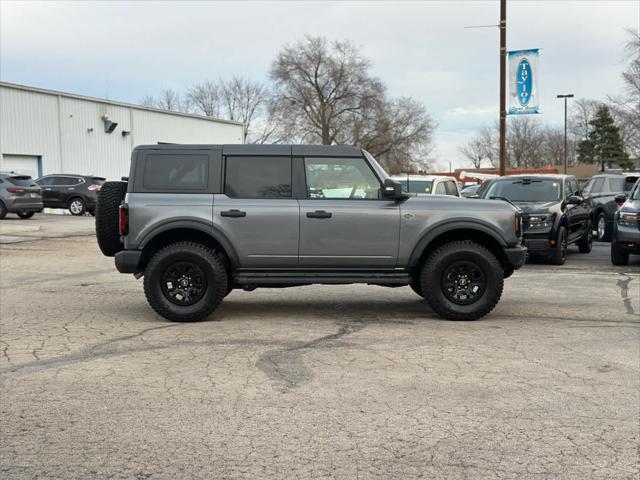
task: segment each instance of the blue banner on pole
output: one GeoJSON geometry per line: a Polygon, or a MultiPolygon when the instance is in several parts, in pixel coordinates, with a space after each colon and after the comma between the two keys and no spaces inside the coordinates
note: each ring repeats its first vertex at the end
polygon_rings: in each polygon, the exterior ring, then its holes
{"type": "Polygon", "coordinates": [[[509,65],[509,82],[510,88],[509,95],[510,97],[508,114],[512,115],[517,114],[532,114],[539,113],[539,97],[537,85],[539,49],[508,51],[509,65]]]}

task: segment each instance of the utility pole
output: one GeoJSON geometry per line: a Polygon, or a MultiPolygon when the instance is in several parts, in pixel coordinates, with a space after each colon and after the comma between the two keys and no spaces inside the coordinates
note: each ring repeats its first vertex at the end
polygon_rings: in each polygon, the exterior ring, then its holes
{"type": "Polygon", "coordinates": [[[564,98],[564,139],[563,162],[563,174],[567,174],[567,98],[572,98],[575,96],[572,94],[557,94],[557,98],[564,98]]]}
{"type": "Polygon", "coordinates": [[[500,21],[499,25],[500,33],[500,107],[499,134],[499,146],[500,176],[506,175],[506,118],[507,114],[506,109],[506,58],[507,54],[506,39],[506,0],[500,0],[500,21]]]}

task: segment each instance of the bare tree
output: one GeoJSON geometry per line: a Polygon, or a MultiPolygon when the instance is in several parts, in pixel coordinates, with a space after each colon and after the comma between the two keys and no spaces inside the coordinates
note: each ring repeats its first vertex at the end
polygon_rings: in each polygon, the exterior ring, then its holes
{"type": "Polygon", "coordinates": [[[244,136],[245,144],[248,140],[252,143],[263,143],[268,137],[269,128],[264,129],[269,124],[268,120],[270,93],[268,87],[263,84],[239,77],[234,77],[229,81],[221,81],[219,91],[220,103],[226,119],[242,122],[244,127],[244,136]],[[253,135],[252,129],[253,125],[259,117],[263,118],[261,125],[260,131],[253,135]]]}
{"type": "Polygon", "coordinates": [[[207,81],[205,82],[196,84],[191,87],[187,93],[187,97],[195,108],[197,112],[210,117],[218,117],[220,114],[220,89],[219,85],[211,81],[207,81]]]}
{"type": "Polygon", "coordinates": [[[426,164],[435,124],[422,104],[411,98],[387,99],[384,84],[369,74],[369,62],[354,45],[346,41],[329,43],[323,38],[307,37],[306,40],[284,48],[272,63],[271,77],[275,84],[274,103],[277,107],[286,137],[304,142],[330,144],[334,143],[359,145],[371,152],[391,171],[410,171],[415,165],[426,164]]]}
{"type": "Polygon", "coordinates": [[[613,116],[617,124],[620,128],[620,132],[625,145],[630,154],[634,156],[640,156],[640,32],[628,29],[629,38],[625,46],[625,57],[628,62],[627,66],[622,75],[624,83],[624,91],[621,95],[608,97],[609,105],[613,116]]]}
{"type": "Polygon", "coordinates": [[[338,41],[330,43],[325,38],[308,36],[305,41],[284,47],[272,64],[270,77],[275,82],[276,94],[282,98],[282,104],[291,115],[295,115],[303,133],[316,138],[319,143],[328,144],[334,143],[338,134],[343,131],[345,122],[349,120],[352,114],[361,110],[379,94],[378,90],[372,87],[378,82],[369,76],[369,63],[354,45],[347,41],[338,41]]]}
{"type": "Polygon", "coordinates": [[[179,93],[172,89],[169,88],[161,90],[159,96],[155,97],[148,95],[141,99],[140,103],[145,106],[171,111],[186,112],[189,110],[189,103],[182,98],[179,93]]]}

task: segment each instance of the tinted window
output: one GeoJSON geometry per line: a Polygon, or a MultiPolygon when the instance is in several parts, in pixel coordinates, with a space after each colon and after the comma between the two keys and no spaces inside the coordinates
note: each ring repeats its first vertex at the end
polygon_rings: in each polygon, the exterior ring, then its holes
{"type": "Polygon", "coordinates": [[[438,194],[445,195],[447,194],[444,182],[441,182],[436,185],[435,192],[433,193],[438,194]]]}
{"type": "Polygon", "coordinates": [[[41,178],[36,181],[36,183],[42,186],[52,185],[53,179],[53,177],[44,177],[46,178],[41,178]]]}
{"type": "Polygon", "coordinates": [[[229,197],[240,198],[291,198],[291,159],[287,157],[228,157],[226,163],[225,192],[229,197]]]}
{"type": "Polygon", "coordinates": [[[445,187],[447,195],[456,196],[458,195],[458,192],[456,186],[454,182],[449,180],[445,182],[445,187]]]}
{"type": "Polygon", "coordinates": [[[532,179],[503,180],[492,183],[488,189],[485,197],[489,198],[493,196],[502,196],[512,201],[529,202],[540,202],[559,201],[561,197],[561,181],[553,179],[543,179],[536,178],[532,179]]]}
{"type": "Polygon", "coordinates": [[[431,193],[432,185],[433,181],[413,180],[401,180],[400,182],[402,185],[404,191],[414,193],[431,193]]]}
{"type": "Polygon", "coordinates": [[[209,164],[207,155],[202,155],[194,154],[190,155],[160,154],[148,154],[146,158],[143,177],[143,184],[144,188],[154,190],[206,190],[208,182],[208,172],[209,164]]]}
{"type": "Polygon", "coordinates": [[[631,191],[639,177],[635,176],[627,176],[625,182],[625,191],[631,191]]]}
{"type": "Polygon", "coordinates": [[[565,196],[575,195],[579,193],[579,187],[576,179],[571,178],[567,180],[567,187],[566,191],[565,196]]]}
{"type": "Polygon", "coordinates": [[[306,158],[305,163],[305,168],[309,198],[316,199],[332,198],[339,199],[375,199],[380,197],[380,183],[363,158],[306,158]]]}
{"type": "Polygon", "coordinates": [[[31,177],[27,176],[16,176],[12,177],[7,177],[6,180],[10,183],[16,186],[25,187],[35,186],[36,185],[31,177]]]}

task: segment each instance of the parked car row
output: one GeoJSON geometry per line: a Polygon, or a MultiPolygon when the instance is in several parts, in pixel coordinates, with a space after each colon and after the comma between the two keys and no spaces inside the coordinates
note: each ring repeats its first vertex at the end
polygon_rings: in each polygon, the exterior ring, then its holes
{"type": "Polygon", "coordinates": [[[102,185],[107,180],[103,177],[67,174],[58,174],[46,175],[34,181],[30,176],[17,174],[13,172],[0,173],[0,219],[5,217],[9,213],[15,213],[21,218],[26,219],[31,218],[35,212],[40,212],[45,208],[55,208],[68,209],[72,215],[80,216],[86,213],[95,215],[98,194],[102,185]]]}

